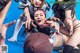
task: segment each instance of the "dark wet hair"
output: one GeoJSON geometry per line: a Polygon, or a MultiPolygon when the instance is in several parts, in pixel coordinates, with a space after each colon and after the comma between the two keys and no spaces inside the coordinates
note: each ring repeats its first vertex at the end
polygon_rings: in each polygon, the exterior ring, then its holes
{"type": "MultiPolygon", "coordinates": [[[[64,5],[65,4],[61,4],[57,2],[58,3],[53,4],[52,9],[55,17],[59,18],[63,23],[66,17],[65,14],[66,9],[67,10],[71,10],[71,17],[73,18],[74,17],[76,4],[75,3],[71,3],[64,5]]],[[[75,2],[75,0],[70,0],[71,2],[75,2]]],[[[67,1],[69,0],[64,0],[67,1]]]]}
{"type": "Polygon", "coordinates": [[[65,17],[65,9],[62,8],[62,5],[58,4],[60,3],[55,3],[54,5],[53,3],[52,9],[55,17],[59,18],[62,22],[64,21],[65,17]]]}

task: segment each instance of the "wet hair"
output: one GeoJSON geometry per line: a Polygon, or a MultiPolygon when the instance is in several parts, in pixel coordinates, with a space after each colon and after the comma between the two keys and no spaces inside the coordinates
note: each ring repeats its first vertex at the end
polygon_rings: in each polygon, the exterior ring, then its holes
{"type": "MultiPolygon", "coordinates": [[[[66,10],[71,10],[71,17],[73,18],[75,13],[75,6],[77,5],[75,3],[74,4],[66,4],[66,5],[58,3],[53,4],[52,8],[54,15],[55,16],[60,19],[61,21],[64,22],[65,19],[67,17],[65,16],[65,12],[66,10]]],[[[75,0],[73,0],[73,1],[71,0],[70,1],[75,2],[75,0]]],[[[65,1],[66,1],[66,0],[65,1]]],[[[68,0],[67,1],[68,1],[68,0]]]]}
{"type": "Polygon", "coordinates": [[[54,5],[53,3],[52,9],[55,17],[59,18],[62,22],[64,21],[65,17],[65,9],[64,9],[60,6],[63,6],[58,4],[60,3],[55,3],[54,5]]]}
{"type": "Polygon", "coordinates": [[[4,39],[1,33],[0,34],[0,40],[4,39]]]}
{"type": "Polygon", "coordinates": [[[34,14],[38,11],[40,11],[44,12],[46,18],[46,13],[43,9],[39,9],[35,11],[34,14]]]}
{"type": "MultiPolygon", "coordinates": [[[[45,0],[39,0],[43,2],[42,3],[40,6],[40,8],[45,4],[45,0]]],[[[30,1],[33,5],[33,0],[31,0],[30,1]]]]}

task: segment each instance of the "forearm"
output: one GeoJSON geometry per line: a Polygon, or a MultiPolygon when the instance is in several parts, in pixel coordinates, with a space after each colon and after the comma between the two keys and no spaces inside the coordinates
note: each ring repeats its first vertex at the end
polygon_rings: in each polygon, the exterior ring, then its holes
{"type": "Polygon", "coordinates": [[[80,42],[80,40],[79,42],[80,37],[79,33],[74,33],[69,40],[68,39],[67,45],[73,46],[73,47],[78,49],[78,47],[77,47],[80,42]],[[77,35],[76,36],[76,34],[77,34],[77,35]]]}
{"type": "Polygon", "coordinates": [[[29,8],[27,6],[24,10],[25,16],[28,16],[26,17],[27,19],[31,17],[30,16],[29,8]]]}
{"type": "Polygon", "coordinates": [[[0,32],[5,40],[6,36],[5,38],[6,35],[6,30],[8,29],[5,28],[4,27],[3,25],[0,30],[0,32]],[[4,28],[4,30],[2,29],[4,28]]]}
{"type": "Polygon", "coordinates": [[[60,26],[60,32],[65,35],[68,36],[69,36],[69,33],[67,29],[65,28],[67,27],[60,26]]]}
{"type": "Polygon", "coordinates": [[[73,22],[71,12],[72,14],[72,10],[66,10],[65,13],[65,17],[66,17],[64,21],[64,22],[69,30],[71,36],[73,32],[73,22]]]}
{"type": "Polygon", "coordinates": [[[5,7],[0,13],[0,25],[2,25],[6,16],[6,15],[11,4],[12,0],[9,1],[9,2],[5,7]]]}

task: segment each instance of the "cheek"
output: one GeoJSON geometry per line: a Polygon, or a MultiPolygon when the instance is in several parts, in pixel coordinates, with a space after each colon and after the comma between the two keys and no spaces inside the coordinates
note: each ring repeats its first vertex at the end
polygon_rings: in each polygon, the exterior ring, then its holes
{"type": "Polygon", "coordinates": [[[32,1],[33,5],[36,1],[34,0],[32,1]]]}
{"type": "Polygon", "coordinates": [[[41,0],[39,3],[40,4],[42,4],[41,0]]]}
{"type": "Polygon", "coordinates": [[[47,18],[44,16],[42,16],[42,19],[45,20],[47,18]]]}
{"type": "Polygon", "coordinates": [[[35,21],[37,18],[38,17],[34,17],[35,21]]]}
{"type": "MultiPolygon", "coordinates": [[[[36,0],[34,0],[33,3],[34,5],[37,1],[36,0]]],[[[38,3],[41,4],[42,4],[42,1],[38,1],[38,3]]]]}

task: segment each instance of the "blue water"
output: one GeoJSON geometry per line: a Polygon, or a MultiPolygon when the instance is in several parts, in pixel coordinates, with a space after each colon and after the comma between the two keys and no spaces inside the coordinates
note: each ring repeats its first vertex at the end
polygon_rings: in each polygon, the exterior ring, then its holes
{"type": "MultiPolygon", "coordinates": [[[[23,45],[25,40],[25,36],[27,35],[22,35],[22,34],[24,27],[22,27],[22,28],[18,35],[18,41],[16,42],[9,42],[7,39],[11,37],[12,37],[14,31],[15,25],[16,24],[12,25],[12,26],[8,28],[6,36],[6,43],[8,46],[8,53],[23,53],[23,45]]],[[[16,20],[20,17],[19,16],[23,11],[24,10],[19,10],[18,7],[18,3],[15,3],[13,0],[10,8],[6,16],[4,23],[6,23],[10,22],[14,20],[16,20]]],[[[80,19],[80,12],[79,14],[80,10],[80,3],[78,3],[76,9],[77,20],[78,19],[80,19]]],[[[53,14],[51,14],[52,10],[49,10],[51,11],[46,13],[48,13],[47,17],[49,17],[53,14]]],[[[47,0],[50,4],[50,1],[55,1],[53,0],[47,0]]],[[[53,51],[53,53],[59,53],[57,51],[53,51]]],[[[52,4],[51,3],[51,5],[52,5],[52,4]]]]}

